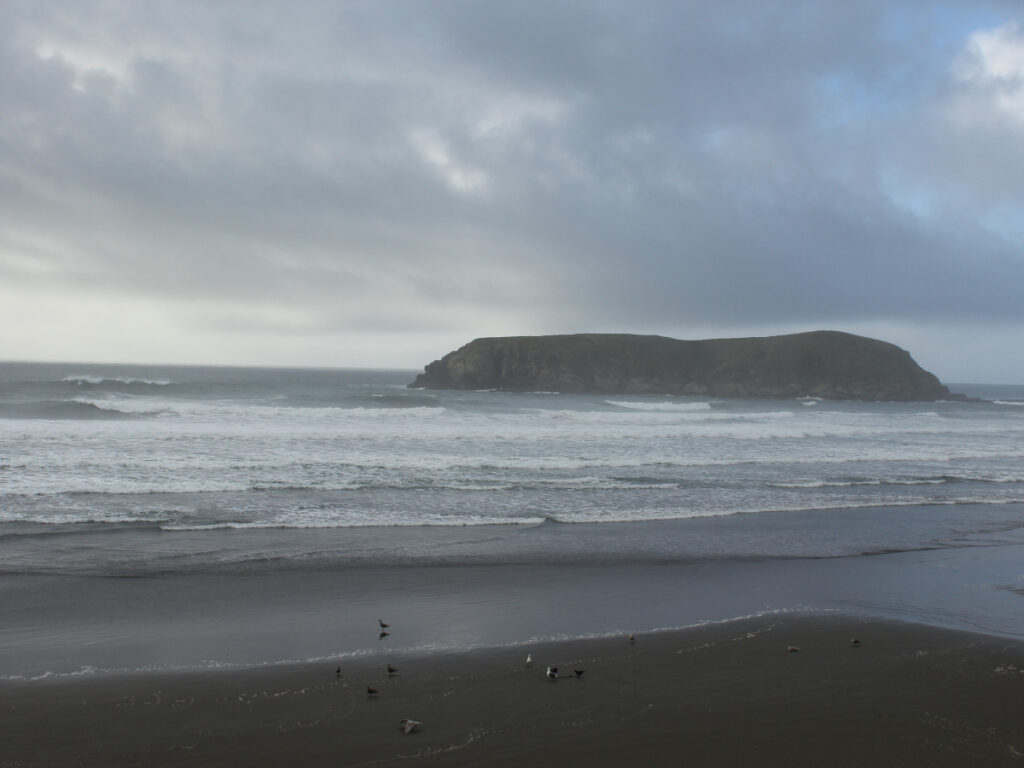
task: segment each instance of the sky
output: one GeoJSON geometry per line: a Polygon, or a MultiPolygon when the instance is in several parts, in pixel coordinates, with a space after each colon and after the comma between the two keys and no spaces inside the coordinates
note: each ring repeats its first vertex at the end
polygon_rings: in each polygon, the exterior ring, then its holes
{"type": "Polygon", "coordinates": [[[998,0],[816,0],[468,2],[459,0],[74,2],[0,0],[0,359],[22,360],[417,368],[479,336],[625,331],[697,339],[835,329],[892,341],[945,382],[1024,383],[1024,3],[998,0]]]}

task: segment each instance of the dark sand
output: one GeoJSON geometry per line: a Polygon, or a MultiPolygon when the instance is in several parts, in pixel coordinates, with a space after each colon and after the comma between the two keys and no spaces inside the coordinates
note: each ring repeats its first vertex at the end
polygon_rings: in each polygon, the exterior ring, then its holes
{"type": "Polygon", "coordinates": [[[342,766],[387,764],[601,766],[732,766],[971,766],[1024,765],[1024,643],[921,626],[845,617],[784,616],[753,619],[683,631],[641,635],[633,646],[620,637],[415,658],[371,658],[343,661],[338,679],[334,662],[225,672],[95,677],[0,683],[0,766],[342,766]],[[404,736],[398,724],[404,717],[421,720],[422,731],[404,736]],[[561,679],[546,680],[545,666],[557,665],[561,679]],[[367,684],[380,689],[376,697],[367,697],[367,684]],[[587,669],[582,679],[572,676],[573,668],[587,669]],[[398,667],[397,675],[387,675],[388,661],[398,667]]]}

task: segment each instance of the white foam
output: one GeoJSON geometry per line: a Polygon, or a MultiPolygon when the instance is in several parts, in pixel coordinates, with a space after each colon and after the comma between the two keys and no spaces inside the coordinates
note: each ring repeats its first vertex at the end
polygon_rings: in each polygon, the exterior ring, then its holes
{"type": "Polygon", "coordinates": [[[154,386],[166,386],[173,385],[175,382],[168,380],[153,380],[141,378],[127,377],[107,377],[87,375],[70,375],[61,379],[62,382],[80,384],[97,385],[108,383],[130,385],[140,384],[154,386]]]}
{"type": "Polygon", "coordinates": [[[608,400],[607,404],[616,407],[631,410],[666,412],[686,412],[711,410],[712,406],[707,402],[678,402],[614,401],[608,400]]]}
{"type": "Polygon", "coordinates": [[[809,489],[818,488],[837,488],[867,486],[882,486],[889,485],[893,486],[938,485],[946,484],[950,481],[945,478],[875,478],[871,479],[839,481],[821,480],[798,482],[778,482],[768,483],[770,487],[796,489],[805,488],[809,489]]]}
{"type": "Polygon", "coordinates": [[[433,514],[418,516],[415,512],[394,514],[378,513],[371,518],[364,513],[360,514],[346,511],[340,511],[316,516],[292,514],[283,515],[278,519],[249,522],[225,522],[204,524],[164,523],[159,526],[163,531],[254,530],[263,529],[321,529],[346,528],[447,527],[509,526],[536,525],[546,522],[544,517],[502,517],[475,515],[444,516],[433,514]]]}

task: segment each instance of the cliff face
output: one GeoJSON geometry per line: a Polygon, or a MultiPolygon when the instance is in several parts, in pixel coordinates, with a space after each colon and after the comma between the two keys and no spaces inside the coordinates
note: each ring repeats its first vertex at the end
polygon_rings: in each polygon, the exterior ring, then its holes
{"type": "Polygon", "coordinates": [[[694,341],[623,334],[587,334],[552,336],[480,338],[432,363],[408,386],[435,389],[492,389],[510,391],[546,391],[572,393],[699,395],[717,397],[786,398],[806,396],[854,400],[923,401],[954,398],[935,376],[919,367],[905,350],[885,342],[835,331],[819,331],[785,336],[694,341]]]}

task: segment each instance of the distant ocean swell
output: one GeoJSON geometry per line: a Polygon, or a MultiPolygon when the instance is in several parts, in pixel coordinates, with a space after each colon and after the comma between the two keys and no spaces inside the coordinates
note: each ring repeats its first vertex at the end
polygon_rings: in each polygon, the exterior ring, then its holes
{"type": "MultiPolygon", "coordinates": [[[[411,375],[398,372],[124,368],[90,370],[18,365],[0,368],[0,523],[62,524],[147,520],[169,529],[203,530],[212,526],[271,527],[516,524],[541,520],[601,522],[747,514],[765,511],[972,503],[1003,505],[1024,497],[1024,411],[994,403],[839,403],[820,401],[757,401],[686,398],[418,391],[404,388],[411,375]]],[[[1022,395],[1017,389],[1001,388],[998,402],[1015,403],[1022,395]]]]}
{"type": "MultiPolygon", "coordinates": [[[[30,473],[25,465],[8,465],[6,473],[19,475],[6,484],[4,497],[24,499],[54,497],[185,494],[214,494],[232,492],[316,491],[337,493],[387,491],[439,491],[469,493],[517,492],[632,491],[673,494],[702,488],[745,489],[748,493],[820,489],[941,487],[955,485],[1024,485],[1024,473],[1008,469],[921,475],[875,476],[801,477],[794,466],[788,479],[750,478],[737,485],[736,478],[694,475],[676,475],[663,471],[685,467],[660,465],[663,474],[634,476],[622,473],[623,466],[610,466],[621,471],[610,475],[541,476],[522,473],[523,467],[509,466],[488,476],[475,475],[462,468],[451,477],[413,473],[395,469],[372,472],[370,477],[359,478],[360,471],[340,472],[337,467],[277,466],[275,478],[265,471],[245,472],[233,468],[215,475],[187,465],[162,469],[159,475],[123,476],[140,470],[131,466],[71,466],[57,477],[47,478],[55,472],[52,467],[30,473]],[[99,470],[108,469],[111,474],[106,476],[99,470]],[[190,468],[195,476],[187,476],[190,468]]],[[[6,513],[0,509],[0,520],[6,513]]]]}

